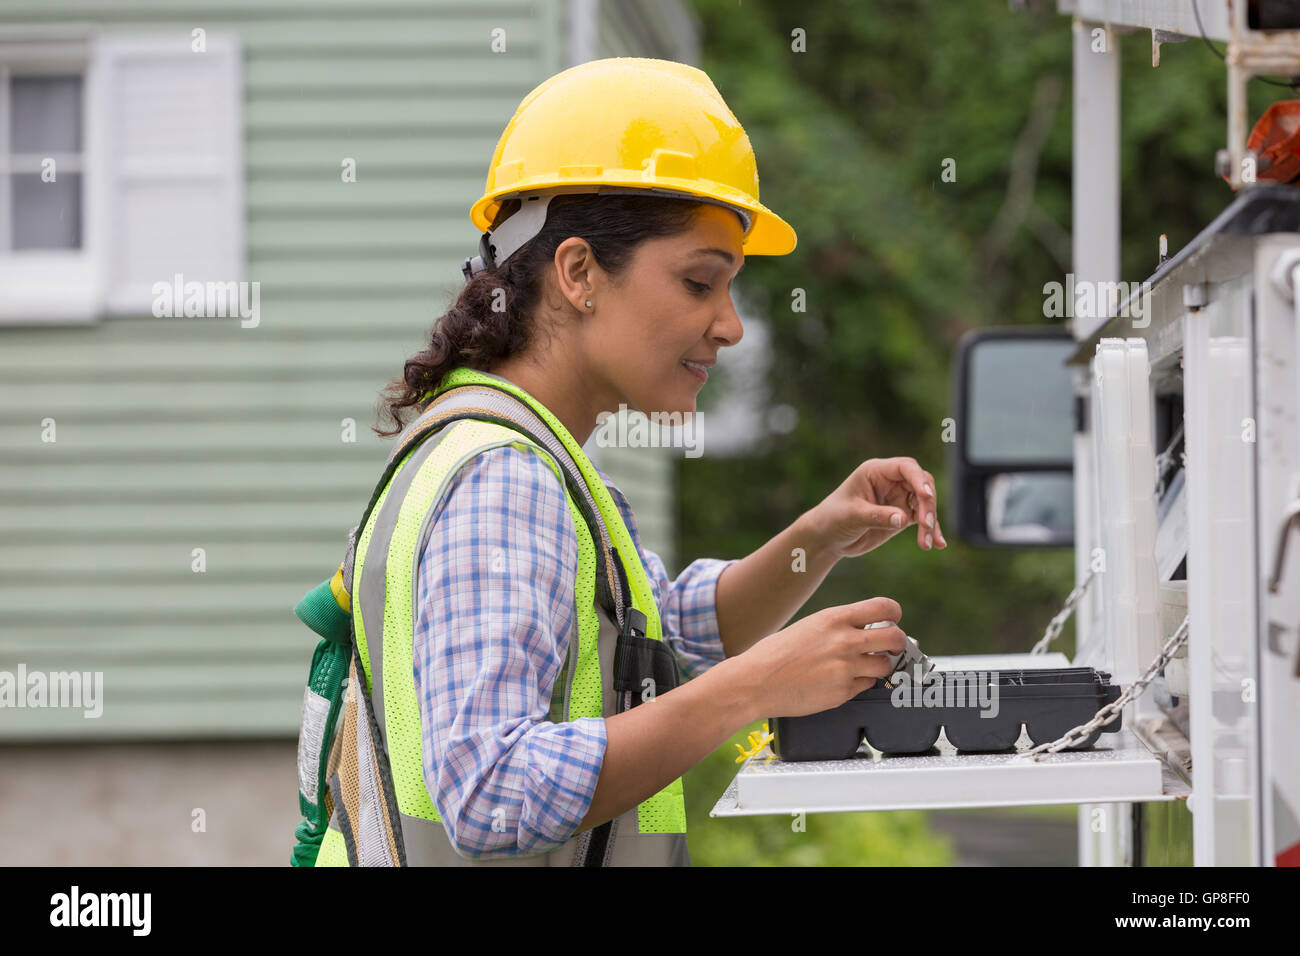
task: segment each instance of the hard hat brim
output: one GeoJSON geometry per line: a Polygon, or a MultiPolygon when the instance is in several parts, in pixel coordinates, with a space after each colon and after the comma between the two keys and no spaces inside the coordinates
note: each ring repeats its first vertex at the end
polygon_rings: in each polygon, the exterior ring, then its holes
{"type": "Polygon", "coordinates": [[[746,211],[753,222],[742,240],[742,252],[746,255],[787,255],[797,247],[797,234],[786,221],[762,204],[754,201],[740,191],[719,183],[704,183],[699,180],[674,180],[659,178],[652,185],[634,174],[623,176],[611,175],[592,182],[576,184],[569,180],[540,179],[529,182],[515,182],[508,188],[484,196],[471,207],[470,216],[475,226],[484,232],[488,232],[502,204],[507,200],[521,193],[599,193],[602,186],[645,190],[649,194],[681,194],[716,201],[746,211]]]}

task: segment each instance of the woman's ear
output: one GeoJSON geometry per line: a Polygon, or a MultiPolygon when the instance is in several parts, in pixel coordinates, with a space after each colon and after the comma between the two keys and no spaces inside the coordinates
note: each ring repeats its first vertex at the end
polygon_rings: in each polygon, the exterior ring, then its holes
{"type": "Polygon", "coordinates": [[[594,256],[588,242],[578,237],[569,237],[557,247],[555,255],[555,276],[560,293],[580,313],[591,312],[594,306],[594,291],[592,277],[594,269],[594,256]]]}

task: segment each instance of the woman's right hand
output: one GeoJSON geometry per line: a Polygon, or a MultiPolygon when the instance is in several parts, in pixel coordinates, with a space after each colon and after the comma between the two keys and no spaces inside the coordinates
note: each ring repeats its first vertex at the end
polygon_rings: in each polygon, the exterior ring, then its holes
{"type": "Polygon", "coordinates": [[[888,597],[876,597],[852,604],[820,610],[759,641],[735,659],[745,665],[756,696],[755,705],[763,717],[804,716],[836,707],[893,672],[893,663],[882,653],[899,654],[905,649],[905,634],[896,626],[863,629],[882,620],[897,623],[901,618],[901,605],[888,597]]]}

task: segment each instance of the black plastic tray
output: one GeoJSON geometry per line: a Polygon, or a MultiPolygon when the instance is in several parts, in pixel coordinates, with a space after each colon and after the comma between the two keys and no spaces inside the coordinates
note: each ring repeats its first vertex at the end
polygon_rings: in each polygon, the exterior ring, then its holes
{"type": "MultiPolygon", "coordinates": [[[[1069,730],[1090,720],[1098,710],[1120,697],[1120,687],[1109,682],[1110,674],[1089,667],[1023,670],[934,672],[941,691],[924,686],[931,693],[931,704],[917,704],[915,685],[894,690],[880,683],[835,708],[808,716],[770,718],[769,723],[775,738],[771,746],[782,760],[793,761],[844,759],[854,756],[864,737],[872,747],[887,754],[912,754],[929,752],[943,729],[949,743],[961,752],[995,752],[1013,749],[1024,727],[1035,745],[1054,741],[1069,730]],[[994,709],[981,703],[980,683],[986,685],[982,700],[989,703],[996,688],[997,714],[990,717],[982,713],[994,709]],[[933,706],[934,695],[942,693],[942,706],[933,706]]],[[[1119,732],[1123,717],[1119,716],[1068,750],[1082,750],[1094,745],[1101,733],[1119,732]]]]}

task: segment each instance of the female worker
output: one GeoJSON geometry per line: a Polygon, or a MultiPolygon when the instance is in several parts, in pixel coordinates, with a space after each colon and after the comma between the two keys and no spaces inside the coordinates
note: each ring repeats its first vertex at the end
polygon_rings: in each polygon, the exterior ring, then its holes
{"type": "Polygon", "coordinates": [[[751,721],[833,708],[888,674],[905,638],[898,626],[864,627],[901,618],[899,604],[884,596],[822,611],[784,627],[840,558],[865,554],[915,522],[921,548],[946,547],[936,516],[934,478],[909,457],[865,460],[832,494],[759,549],[741,560],[698,559],[670,582],[659,557],[641,547],[629,502],[580,451],[604,411],[691,413],[720,351],[743,336],[729,290],[747,255],[788,254],[795,246],[794,230],[758,202],[756,164],[748,138],[705,73],[668,61],[622,58],[586,63],[554,76],[525,97],[495,148],[484,197],[470,211],[483,236],[480,258],[466,261],[467,285],[385,397],[396,431],[438,408],[458,388],[520,402],[532,415],[535,441],[497,421],[455,421],[400,449],[407,461],[396,471],[357,541],[352,614],[389,760],[406,863],[592,865],[688,863],[680,776],[751,721]],[[658,667],[636,677],[646,694],[621,693],[618,679],[638,651],[652,655],[657,640],[689,680],[664,692],[658,667]],[[597,551],[624,582],[630,612],[612,615],[597,551]],[[791,571],[795,548],[807,555],[804,569],[791,571]]]}

